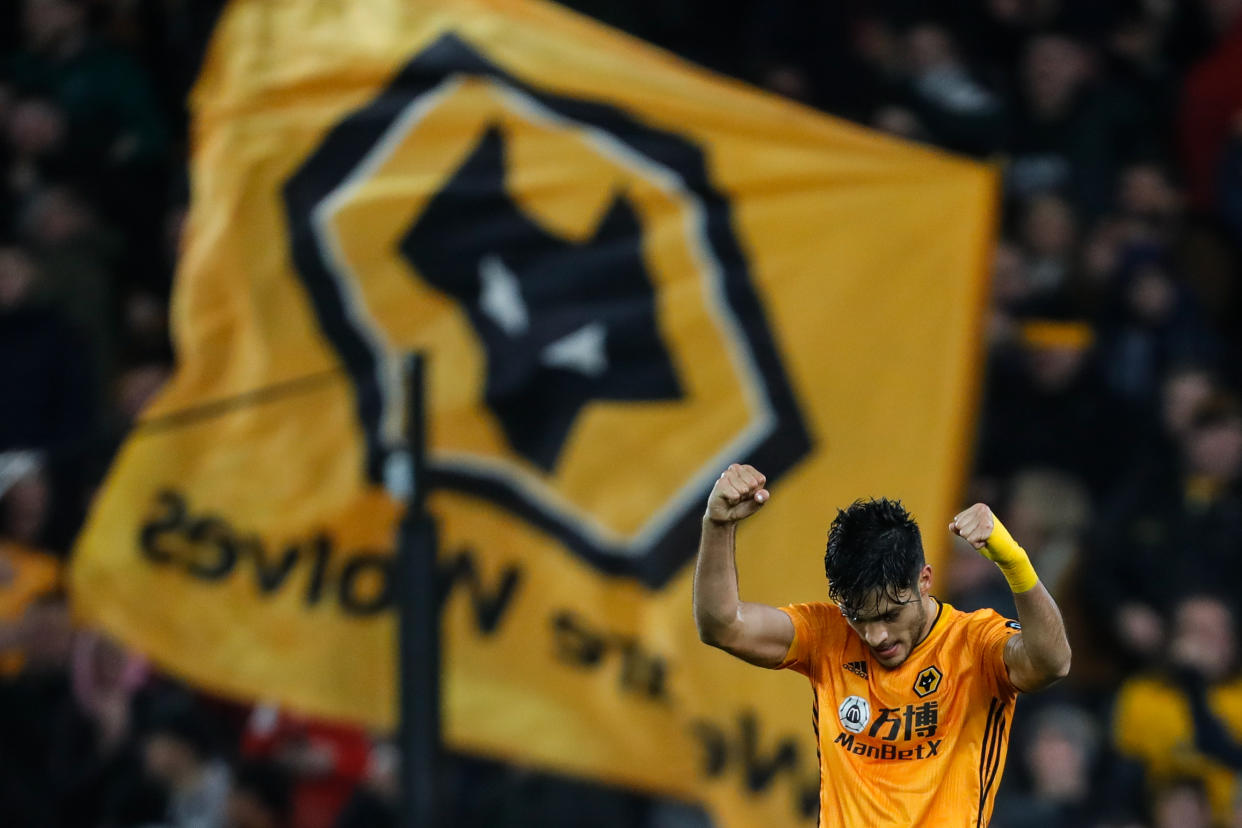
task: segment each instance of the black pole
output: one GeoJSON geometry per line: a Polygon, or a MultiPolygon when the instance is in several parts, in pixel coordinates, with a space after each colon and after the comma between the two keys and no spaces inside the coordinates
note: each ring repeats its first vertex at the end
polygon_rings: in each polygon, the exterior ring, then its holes
{"type": "Polygon", "coordinates": [[[425,356],[415,353],[407,362],[408,409],[407,440],[411,461],[411,485],[407,508],[399,530],[396,569],[396,596],[399,615],[399,735],[401,751],[401,799],[400,828],[440,828],[435,779],[441,743],[440,662],[440,618],[436,589],[436,526],[425,510],[426,482],[426,443],[425,356]]]}

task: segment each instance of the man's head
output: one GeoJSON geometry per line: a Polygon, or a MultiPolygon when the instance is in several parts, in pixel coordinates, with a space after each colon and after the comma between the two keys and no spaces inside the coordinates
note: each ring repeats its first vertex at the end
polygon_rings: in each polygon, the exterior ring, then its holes
{"type": "Polygon", "coordinates": [[[6,491],[0,494],[0,537],[8,538],[30,545],[39,545],[51,512],[52,502],[52,483],[43,467],[36,466],[11,484],[6,491]]]}
{"type": "Polygon", "coordinates": [[[1031,39],[1024,54],[1023,69],[1024,92],[1029,106],[1037,118],[1044,120],[1063,117],[1075,101],[1079,91],[1089,78],[1091,71],[1090,56],[1082,46],[1070,39],[1055,35],[1042,35],[1031,39]]]}
{"type": "Polygon", "coordinates": [[[916,523],[899,501],[881,500],[855,501],[848,509],[839,511],[831,526],[825,557],[825,572],[829,581],[829,596],[839,607],[851,626],[871,649],[881,665],[890,669],[902,664],[925,633],[929,622],[928,599],[931,583],[931,569],[925,562],[920,532],[916,523]]]}
{"type": "Polygon", "coordinates": [[[1094,331],[1083,322],[1051,320],[1029,320],[1021,325],[1020,334],[1025,347],[1026,367],[1030,383],[1038,393],[1050,396],[1060,394],[1073,387],[1089,366],[1088,358],[1094,343],[1094,331]]]}
{"type": "Polygon", "coordinates": [[[1207,478],[1223,482],[1232,482],[1242,475],[1242,404],[1233,395],[1218,393],[1205,401],[1196,409],[1184,440],[1187,472],[1191,476],[1207,478]]]}
{"type": "Polygon", "coordinates": [[[1077,244],[1081,228],[1073,207],[1068,200],[1052,193],[1044,193],[1032,197],[1025,203],[1020,228],[1022,241],[1028,251],[1037,258],[1060,260],[1071,256],[1077,244]]]}
{"type": "Polygon", "coordinates": [[[907,58],[914,73],[919,75],[947,67],[954,67],[958,61],[955,46],[951,35],[945,28],[934,23],[924,22],[914,26],[906,33],[907,58]]]}
{"type": "Polygon", "coordinates": [[[1181,440],[1191,431],[1198,412],[1218,391],[1218,384],[1214,375],[1207,367],[1191,364],[1174,366],[1163,376],[1160,395],[1161,419],[1167,435],[1181,440]]]}
{"type": "Polygon", "coordinates": [[[36,52],[53,52],[73,37],[80,37],[85,33],[87,24],[87,9],[84,0],[26,0],[23,18],[27,47],[36,52]]]}
{"type": "Polygon", "coordinates": [[[1235,619],[1230,605],[1222,598],[1207,593],[1189,595],[1178,602],[1173,611],[1173,626],[1170,644],[1170,658],[1175,665],[1195,670],[1209,682],[1220,681],[1227,677],[1235,668],[1237,653],[1235,619]]]}
{"type": "Polygon", "coordinates": [[[1026,745],[1025,758],[1035,793],[1042,799],[1052,802],[1071,803],[1083,801],[1090,793],[1091,771],[1098,754],[1100,737],[1095,720],[1086,710],[1070,705],[1057,705],[1044,709],[1037,719],[1031,737],[1026,745]]]}
{"type": "Polygon", "coordinates": [[[1155,828],[1205,828],[1212,824],[1211,805],[1203,779],[1196,776],[1179,776],[1158,786],[1152,794],[1151,811],[1155,828]]]}

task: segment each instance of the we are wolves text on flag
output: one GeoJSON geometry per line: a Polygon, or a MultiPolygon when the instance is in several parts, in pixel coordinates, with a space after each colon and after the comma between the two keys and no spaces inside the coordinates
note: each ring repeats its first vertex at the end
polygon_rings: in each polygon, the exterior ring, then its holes
{"type": "MultiPolygon", "coordinates": [[[[969,449],[994,181],[990,170],[873,134],[704,72],[550,4],[525,0],[452,0],[290,3],[233,0],[220,22],[193,97],[192,211],[173,302],[179,370],[122,449],[78,546],[71,582],[78,611],[186,679],[239,697],[276,699],[306,711],[390,727],[396,712],[391,548],[400,506],[383,489],[404,474],[402,356],[417,348],[430,353],[431,510],[440,524],[445,630],[445,720],[450,746],[711,803],[723,826],[790,824],[814,815],[817,772],[805,686],[798,678],[752,670],[698,643],[690,610],[690,566],[705,494],[725,464],[748,459],[768,474],[774,499],[744,535],[743,592],[771,604],[823,597],[822,544],[835,507],[867,495],[899,496],[930,527],[952,515],[969,449]]],[[[938,562],[948,539],[928,531],[929,557],[938,562]]]]}

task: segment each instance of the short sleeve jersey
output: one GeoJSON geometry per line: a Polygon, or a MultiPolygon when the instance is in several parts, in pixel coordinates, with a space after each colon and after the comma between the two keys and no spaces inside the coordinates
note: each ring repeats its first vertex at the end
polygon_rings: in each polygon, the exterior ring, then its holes
{"type": "Polygon", "coordinates": [[[1003,655],[1006,641],[1021,628],[990,609],[966,614],[942,603],[929,633],[912,651],[906,661],[891,671],[880,665],[834,604],[812,603],[783,607],[794,623],[795,637],[781,666],[808,676],[814,689],[813,717],[820,760],[820,827],[868,826],[872,828],[981,828],[988,824],[1007,753],[1009,728],[1018,690],[1011,683],[1003,655]]]}

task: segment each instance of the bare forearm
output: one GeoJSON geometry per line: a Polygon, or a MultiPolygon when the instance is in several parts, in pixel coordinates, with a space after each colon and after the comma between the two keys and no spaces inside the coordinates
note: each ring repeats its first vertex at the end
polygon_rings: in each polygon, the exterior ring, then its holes
{"type": "MultiPolygon", "coordinates": [[[[1021,641],[1023,653],[1033,675],[1039,685],[1046,686],[1068,674],[1071,661],[1071,650],[1060,611],[1054,600],[1041,582],[1030,589],[1013,595],[1022,629],[1021,641]]],[[[1039,689],[1032,687],[1023,689],[1039,689]]]]}
{"type": "Polygon", "coordinates": [[[708,643],[721,643],[729,630],[738,620],[740,603],[735,557],[736,523],[719,524],[705,518],[703,522],[694,579],[693,598],[695,619],[701,639],[708,643]]]}
{"type": "Polygon", "coordinates": [[[1021,548],[1000,521],[985,504],[977,503],[957,515],[950,523],[950,530],[972,544],[986,558],[995,562],[1012,590],[1023,632],[1007,641],[1004,657],[1010,678],[1019,689],[1030,691],[1041,689],[1067,675],[1070,667],[1071,652],[1059,608],[1038,577],[1025,550],[1021,548]]]}
{"type": "Polygon", "coordinates": [[[769,493],[763,487],[766,478],[751,466],[731,464],[714,485],[703,521],[693,589],[693,604],[696,623],[701,641],[724,650],[750,663],[767,667],[779,666],[791,645],[795,633],[791,617],[779,609],[762,604],[742,602],[739,597],[735,552],[736,522],[756,513],[768,499],[769,493]]]}

